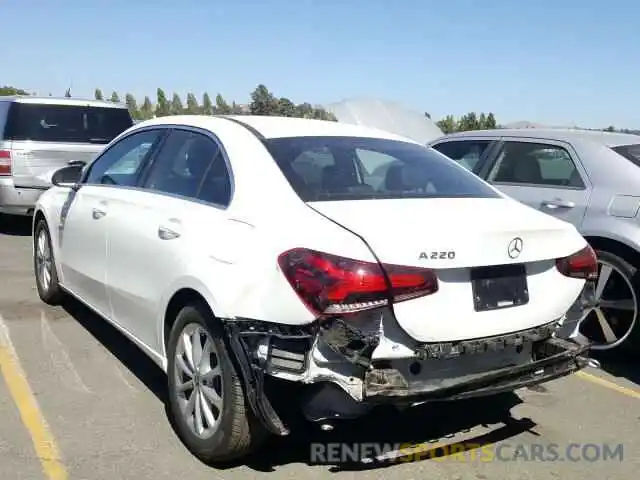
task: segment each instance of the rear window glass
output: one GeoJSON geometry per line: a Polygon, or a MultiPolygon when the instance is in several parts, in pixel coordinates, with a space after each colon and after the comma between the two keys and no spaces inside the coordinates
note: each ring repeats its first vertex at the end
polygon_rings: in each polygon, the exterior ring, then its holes
{"type": "Polygon", "coordinates": [[[265,140],[265,144],[293,188],[303,201],[320,201],[400,198],[432,198],[455,197],[499,198],[498,194],[482,180],[450,159],[430,148],[412,143],[391,140],[353,137],[298,137],[265,140]]]}
{"type": "Polygon", "coordinates": [[[123,108],[25,103],[16,102],[12,104],[5,129],[4,139],[19,141],[27,140],[49,142],[106,144],[133,124],[132,119],[127,109],[123,108]]]}
{"type": "Polygon", "coordinates": [[[622,146],[612,147],[612,150],[626,158],[635,164],[635,165],[640,166],[640,144],[634,144],[630,145],[626,145],[622,146]]]}

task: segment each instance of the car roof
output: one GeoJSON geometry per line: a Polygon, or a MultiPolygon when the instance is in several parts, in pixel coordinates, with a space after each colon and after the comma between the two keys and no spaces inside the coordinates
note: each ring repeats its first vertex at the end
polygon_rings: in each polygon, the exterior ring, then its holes
{"type": "Polygon", "coordinates": [[[246,115],[178,115],[172,116],[160,117],[144,121],[136,124],[135,128],[166,124],[177,124],[207,129],[214,131],[218,122],[230,120],[243,125],[254,133],[267,139],[276,138],[314,136],[348,136],[386,139],[417,143],[407,138],[385,131],[363,126],[331,121],[290,117],[246,115]]]}
{"type": "Polygon", "coordinates": [[[524,129],[504,129],[478,130],[452,133],[439,138],[438,142],[445,138],[484,137],[514,137],[555,140],[568,142],[583,141],[587,141],[596,142],[609,147],[613,147],[623,145],[640,144],[640,135],[593,130],[569,129],[541,128],[524,129]]]}
{"type": "Polygon", "coordinates": [[[118,102],[114,102],[103,100],[88,99],[64,97],[35,96],[27,95],[13,95],[11,96],[0,96],[0,101],[4,101],[22,103],[27,103],[45,105],[61,105],[84,106],[110,108],[127,108],[126,104],[118,102]]]}

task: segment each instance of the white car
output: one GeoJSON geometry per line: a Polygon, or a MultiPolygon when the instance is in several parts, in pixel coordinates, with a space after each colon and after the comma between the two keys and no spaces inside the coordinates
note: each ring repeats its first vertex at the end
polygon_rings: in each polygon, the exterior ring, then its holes
{"type": "Polygon", "coordinates": [[[299,407],[308,420],[322,423],[363,415],[380,402],[404,406],[426,401],[456,399],[507,391],[557,378],[588,365],[588,345],[570,338],[589,304],[597,271],[595,254],[573,226],[514,201],[437,151],[385,132],[334,122],[288,118],[245,116],[172,116],[141,122],[119,135],[90,165],[64,167],[53,175],[54,186],[40,197],[34,216],[34,269],[41,300],[54,305],[70,294],[113,324],[167,372],[171,414],[184,443],[197,456],[209,463],[243,456],[271,434],[288,434],[274,401],[265,395],[265,378],[274,377],[305,385],[307,395],[286,399],[286,410],[299,407]]]}

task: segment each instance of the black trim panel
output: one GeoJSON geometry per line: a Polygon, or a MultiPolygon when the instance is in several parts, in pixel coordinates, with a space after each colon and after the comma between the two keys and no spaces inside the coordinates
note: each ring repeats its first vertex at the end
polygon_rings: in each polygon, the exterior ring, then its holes
{"type": "Polygon", "coordinates": [[[253,134],[256,138],[262,142],[266,139],[259,131],[252,126],[234,117],[223,115],[217,115],[218,117],[223,118],[230,121],[242,126],[253,134]]]}

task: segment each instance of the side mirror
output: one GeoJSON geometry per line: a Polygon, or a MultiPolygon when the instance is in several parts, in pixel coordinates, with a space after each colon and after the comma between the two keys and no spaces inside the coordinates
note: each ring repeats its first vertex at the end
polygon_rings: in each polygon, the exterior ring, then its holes
{"type": "Polygon", "coordinates": [[[61,168],[55,171],[51,179],[52,184],[56,186],[70,188],[77,188],[79,180],[81,180],[84,167],[84,162],[81,163],[74,163],[61,168]]]}

